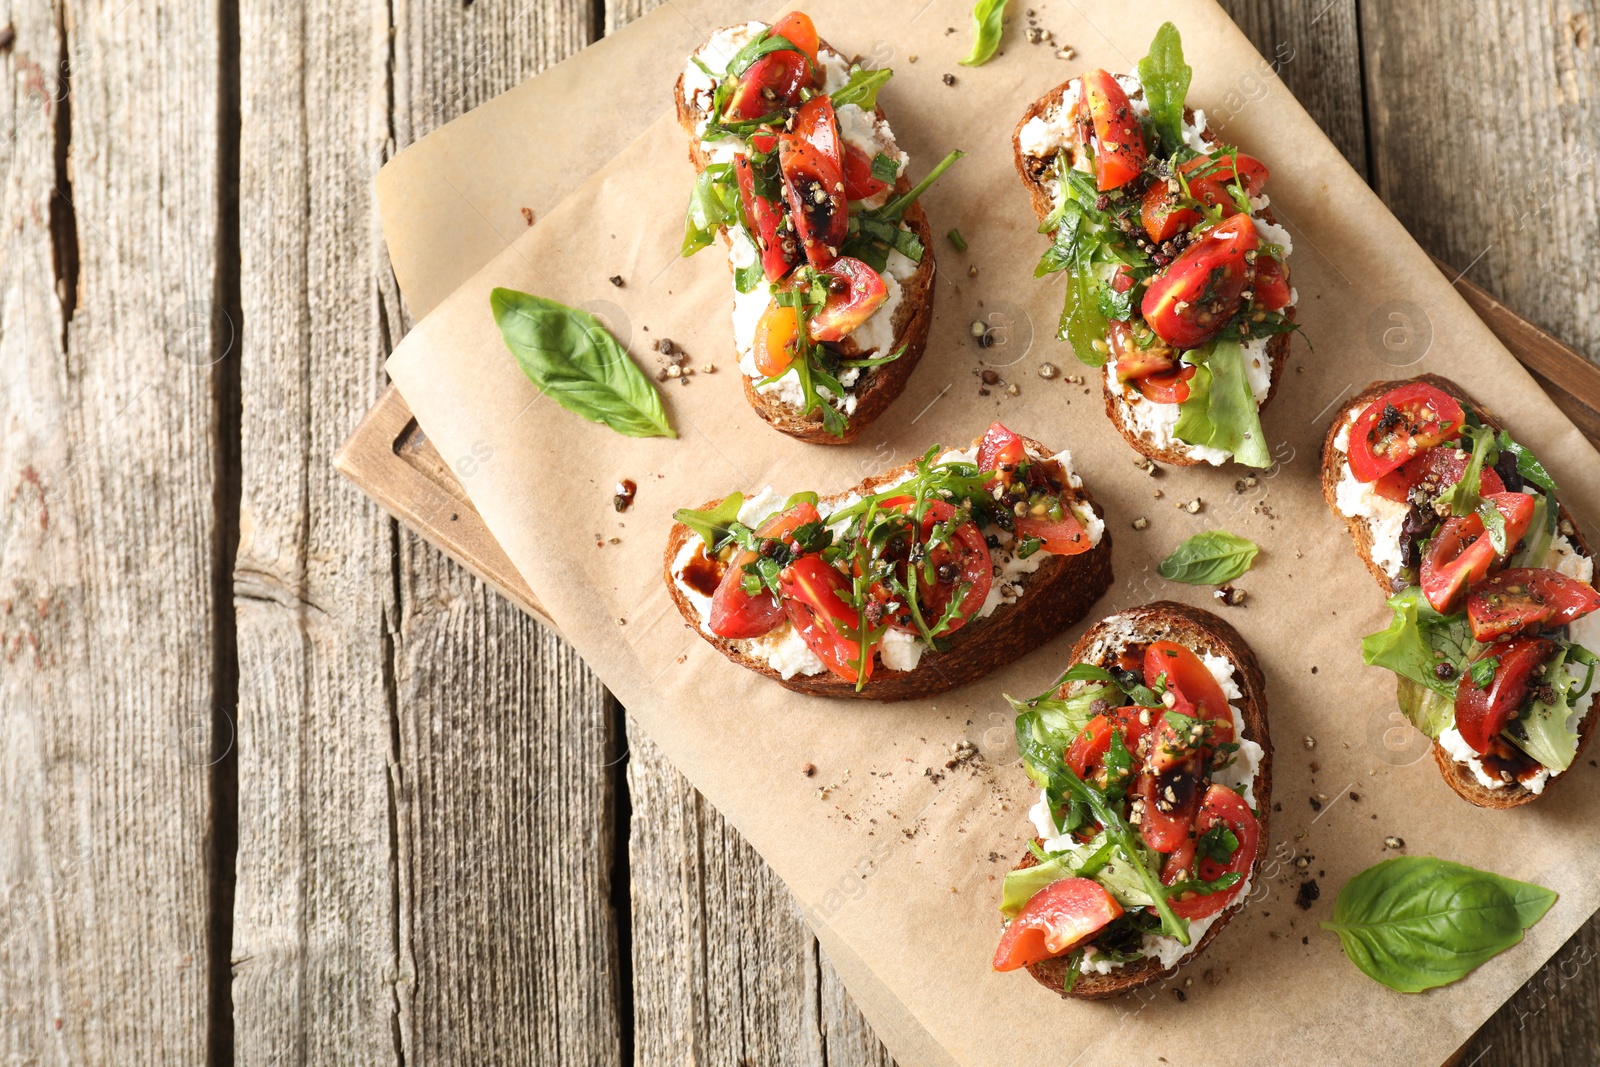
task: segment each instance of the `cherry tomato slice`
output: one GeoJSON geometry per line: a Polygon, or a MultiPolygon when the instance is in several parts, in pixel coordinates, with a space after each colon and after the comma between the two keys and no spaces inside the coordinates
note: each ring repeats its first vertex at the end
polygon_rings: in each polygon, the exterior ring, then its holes
{"type": "MultiPolygon", "coordinates": [[[[942,544],[926,551],[925,559],[931,560],[937,578],[932,584],[924,581],[922,568],[918,567],[917,587],[921,614],[930,627],[939,620],[952,601],[958,587],[964,584],[969,587],[946,632],[954,632],[967,623],[981,608],[989,593],[993,579],[993,564],[987,543],[975,522],[969,521],[951,532],[952,544],[942,544]]],[[[939,524],[947,522],[956,512],[951,505],[942,501],[929,501],[921,524],[920,543],[925,545],[939,524]]],[[[886,501],[880,506],[886,511],[893,510],[908,514],[914,505],[913,498],[903,497],[886,501]]],[[[919,632],[914,620],[907,619],[905,610],[891,614],[891,626],[913,632],[919,632]]],[[[896,599],[886,588],[879,592],[883,600],[896,599]]]]}
{"type": "Polygon", "coordinates": [[[1043,549],[1053,554],[1065,556],[1078,554],[1094,548],[1083,525],[1073,512],[1067,500],[1062,499],[1062,519],[1055,520],[1048,517],[1022,517],[1014,519],[1014,532],[1020,538],[1038,538],[1042,543],[1043,549]]]}
{"type": "Polygon", "coordinates": [[[779,160],[792,217],[804,254],[811,265],[823,270],[833,262],[848,233],[848,208],[845,193],[841,144],[832,103],[828,96],[816,96],[802,105],[795,117],[793,130],[779,135],[779,160]]]}
{"type": "MultiPolygon", "coordinates": [[[[769,632],[782,620],[785,612],[770,591],[764,589],[755,596],[748,595],[743,586],[744,566],[756,558],[755,553],[741,550],[733,555],[713,596],[708,624],[713,634],[727,638],[753,638],[769,632]]],[[[770,517],[757,528],[756,534],[763,539],[785,540],[797,527],[820,520],[818,510],[808,502],[770,517]]]]}
{"type": "Polygon", "coordinates": [[[1202,221],[1204,216],[1194,209],[1179,206],[1179,194],[1169,190],[1165,182],[1158,179],[1149,186],[1141,200],[1141,221],[1152,242],[1161,244],[1190,229],[1202,221]]]}
{"type": "Polygon", "coordinates": [[[1481,689],[1474,685],[1469,671],[1463,673],[1458,686],[1455,704],[1456,728],[1470,748],[1481,754],[1487,753],[1493,740],[1520,711],[1529,696],[1535,671],[1551,658],[1560,646],[1547,638],[1521,638],[1492,646],[1481,653],[1479,659],[1490,656],[1498,657],[1498,665],[1489,686],[1481,689]]]}
{"type": "Polygon", "coordinates": [[[1180,404],[1188,400],[1190,395],[1190,388],[1187,383],[1194,377],[1197,369],[1194,365],[1184,365],[1177,369],[1166,373],[1154,374],[1138,379],[1136,384],[1143,396],[1156,403],[1180,404]]]}
{"type": "Polygon", "coordinates": [[[1082,75],[1083,98],[1095,128],[1095,167],[1097,187],[1101,192],[1119,188],[1142,174],[1147,158],[1147,150],[1141,125],[1126,93],[1112,75],[1100,68],[1082,75]]]}
{"type": "MultiPolygon", "coordinates": [[[[1475,584],[1487,574],[1498,558],[1491,537],[1487,535],[1481,515],[1476,514],[1448,518],[1433,536],[1420,569],[1420,584],[1430,605],[1442,613],[1450,614],[1461,593],[1475,584]]],[[[1485,495],[1484,499],[1493,503],[1505,520],[1505,544],[1511,551],[1526,533],[1534,512],[1534,499],[1520,491],[1485,495]]]]}
{"type": "Polygon", "coordinates": [[[802,12],[793,12],[784,16],[772,26],[772,34],[786,39],[802,51],[815,69],[819,61],[820,38],[810,17],[802,12]]]}
{"type": "Polygon", "coordinates": [[[980,471],[994,471],[1002,485],[1010,486],[1016,466],[1027,460],[1026,448],[1022,438],[997,421],[986,432],[980,443],[976,462],[980,471]]]}
{"type": "Polygon", "coordinates": [[[827,279],[829,293],[826,303],[810,318],[810,337],[817,342],[838,342],[855,330],[880,306],[887,300],[887,287],[882,277],[866,263],[850,257],[839,257],[822,274],[827,279]]]}
{"type": "Polygon", "coordinates": [[[798,317],[795,308],[772,302],[758,321],[753,340],[753,355],[757,370],[768,377],[773,377],[786,371],[798,354],[799,326],[798,317]]]}
{"type": "Polygon", "coordinates": [[[1100,769],[1109,750],[1113,733],[1120,731],[1123,736],[1123,743],[1130,753],[1135,753],[1149,726],[1140,716],[1146,710],[1130,706],[1111,710],[1106,713],[1094,716],[1069,746],[1065,754],[1065,761],[1079,778],[1088,779],[1100,769]]]}
{"type": "Polygon", "coordinates": [[[798,244],[792,229],[784,228],[785,204],[756,194],[753,169],[747,155],[737,154],[734,163],[746,227],[757,243],[765,276],[768,281],[775,282],[783,278],[801,258],[798,244]]]}
{"type": "Polygon", "coordinates": [[[724,118],[734,121],[749,121],[780,112],[798,102],[801,90],[814,84],[813,66],[805,55],[789,50],[783,50],[769,53],[755,60],[737,79],[724,108],[724,118]]]}
{"type": "Polygon", "coordinates": [[[1101,884],[1089,878],[1068,878],[1053,883],[1036,893],[1005,929],[994,956],[993,967],[995,971],[1011,971],[1062,955],[1084,943],[1123,913],[1123,908],[1101,884]]]}
{"type": "MultiPolygon", "coordinates": [[[[1181,734],[1161,709],[1152,709],[1149,744],[1143,768],[1135,785],[1135,794],[1143,799],[1139,825],[1144,840],[1156,852],[1169,853],[1180,847],[1187,838],[1202,799],[1201,782],[1207,758],[1196,747],[1196,739],[1186,732],[1181,734]]],[[[1172,689],[1176,702],[1170,710],[1190,718],[1198,717],[1199,710],[1177,690],[1172,689]]]]}
{"type": "Polygon", "coordinates": [[[1209,206],[1221,208],[1224,218],[1239,213],[1232,194],[1227,187],[1236,183],[1242,187],[1247,197],[1259,196],[1269,175],[1268,169],[1255,158],[1242,154],[1237,155],[1237,170],[1233,153],[1196,157],[1180,167],[1191,198],[1209,206]]]}
{"type": "Polygon", "coordinates": [[[1244,881],[1256,857],[1259,839],[1259,824],[1253,812],[1237,792],[1219,784],[1212,784],[1205,794],[1195,820],[1192,839],[1170,855],[1162,874],[1163,883],[1169,885],[1191,876],[1194,866],[1196,840],[1217,825],[1225,825],[1238,839],[1238,847],[1225,863],[1206,856],[1199,857],[1198,878],[1212,882],[1230,873],[1239,873],[1240,879],[1233,887],[1206,895],[1197,895],[1170,900],[1171,908],[1178,916],[1192,921],[1216,914],[1233,902],[1244,891],[1244,881]]]}
{"type": "Polygon", "coordinates": [[[1259,253],[1255,265],[1255,275],[1253,283],[1254,301],[1257,307],[1269,311],[1279,310],[1288,305],[1292,294],[1287,275],[1287,266],[1276,258],[1259,253]]]}
{"type": "MultiPolygon", "coordinates": [[[[828,670],[847,682],[856,683],[860,676],[858,669],[863,658],[860,643],[845,632],[859,627],[859,617],[840,594],[851,587],[849,579],[814,554],[798,558],[781,572],[779,582],[786,613],[801,638],[822,661],[828,670]]],[[[865,659],[865,677],[871,677],[874,649],[867,649],[865,659]]]]}
{"type": "Polygon", "coordinates": [[[1164,673],[1168,689],[1176,691],[1182,700],[1194,706],[1193,715],[1212,721],[1212,733],[1207,748],[1235,741],[1232,715],[1224,690],[1198,655],[1183,645],[1164,641],[1152,643],[1146,648],[1143,669],[1146,684],[1152,685],[1164,673]]]}
{"type": "Polygon", "coordinates": [[[1516,568],[1502,571],[1473,589],[1468,596],[1467,611],[1471,628],[1476,641],[1487,643],[1527,631],[1549,629],[1566,626],[1600,608],[1600,593],[1588,584],[1550,569],[1540,568],[1516,568]]]}
{"type": "Polygon", "coordinates": [[[1173,373],[1178,369],[1179,360],[1176,352],[1162,341],[1152,337],[1149,344],[1141,347],[1137,342],[1130,326],[1126,322],[1114,321],[1108,324],[1107,333],[1108,346],[1115,361],[1118,380],[1124,382],[1135,381],[1149,376],[1173,373]]]}
{"type": "Polygon", "coordinates": [[[845,195],[848,201],[867,200],[889,188],[889,184],[875,177],[872,170],[873,159],[862,150],[853,145],[845,143],[844,172],[845,195]]]}
{"type": "Polygon", "coordinates": [[[1149,282],[1141,306],[1145,320],[1160,338],[1178,349],[1193,349],[1213,339],[1242,306],[1242,294],[1249,286],[1254,273],[1247,257],[1259,244],[1254,224],[1249,215],[1236,215],[1200,235],[1161,273],[1149,282]]]}
{"type": "Polygon", "coordinates": [[[1388,392],[1370,404],[1356,419],[1349,432],[1348,457],[1352,473],[1359,482],[1372,482],[1416,457],[1425,449],[1459,437],[1465,419],[1461,404],[1447,393],[1425,382],[1411,382],[1388,392]]]}
{"type": "MultiPolygon", "coordinates": [[[[1372,490],[1381,497],[1403,503],[1408,502],[1413,490],[1420,486],[1429,496],[1437,496],[1461,480],[1470,457],[1466,452],[1453,446],[1439,445],[1426,450],[1401,466],[1377,479],[1372,490]]],[[[1485,495],[1505,492],[1505,486],[1499,475],[1490,467],[1481,471],[1479,493],[1485,495]]]]}

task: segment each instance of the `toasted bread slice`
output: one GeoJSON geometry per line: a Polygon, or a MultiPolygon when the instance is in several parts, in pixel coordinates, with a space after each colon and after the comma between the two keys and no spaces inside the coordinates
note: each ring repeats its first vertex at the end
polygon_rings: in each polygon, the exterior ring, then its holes
{"type": "MultiPolygon", "coordinates": [[[[1455,398],[1484,424],[1498,431],[1505,429],[1502,422],[1456,383],[1439,375],[1427,374],[1409,380],[1374,382],[1340,408],[1326,432],[1321,455],[1321,475],[1324,498],[1331,512],[1344,523],[1361,559],[1387,597],[1406,584],[1392,577],[1373,559],[1374,529],[1365,517],[1346,515],[1337,504],[1337,489],[1349,464],[1347,454],[1337,446],[1337,439],[1352,417],[1389,391],[1413,381],[1425,382],[1455,398]]],[[[1480,783],[1468,765],[1455,759],[1437,740],[1431,749],[1442,776],[1458,795],[1479,807],[1503,810],[1525,804],[1541,796],[1517,782],[1493,789],[1480,783]]],[[[1593,556],[1584,534],[1564,504],[1560,504],[1559,529],[1582,557],[1593,556]]],[[[1578,753],[1581,757],[1600,717],[1600,710],[1590,708],[1579,725],[1578,753]]],[[[1563,775],[1555,775],[1545,784],[1545,791],[1563,775]]]]}
{"type": "MultiPolygon", "coordinates": [[[[1179,466],[1196,466],[1209,462],[1196,455],[1180,441],[1160,442],[1149,428],[1140,426],[1135,413],[1136,405],[1147,403],[1134,389],[1117,380],[1108,372],[1101,375],[1106,411],[1114,426],[1135,450],[1158,462],[1179,466]]],[[[1034,102],[1023,115],[1013,134],[1014,163],[1038,220],[1042,224],[1056,209],[1051,181],[1054,156],[1049,159],[1026,155],[1022,145],[1022,130],[1032,119],[1046,116],[1062,99],[1066,91],[1078,79],[1069,79],[1034,102]]],[[[1268,393],[1257,406],[1263,412],[1275,395],[1287,362],[1291,334],[1283,333],[1272,337],[1266,348],[1266,358],[1271,362],[1271,383],[1268,393]]],[[[1216,146],[1220,144],[1208,125],[1201,129],[1201,136],[1208,145],[1216,146]]],[[[1267,223],[1277,222],[1269,207],[1258,214],[1267,223]]],[[[1193,125],[1196,112],[1185,107],[1185,121],[1193,125]]],[[[1290,306],[1284,312],[1292,322],[1296,310],[1290,306]]],[[[1136,99],[1143,95],[1140,89],[1129,97],[1136,99]]]]}
{"type": "MultiPolygon", "coordinates": [[[[1259,830],[1256,854],[1250,869],[1253,879],[1268,851],[1271,804],[1271,751],[1264,677],[1252,649],[1234,627],[1212,613],[1175,602],[1162,601],[1130,609],[1101,621],[1087,631],[1074,648],[1068,663],[1088,662],[1102,667],[1115,662],[1115,652],[1127,644],[1130,633],[1142,642],[1173,641],[1197,652],[1226,657],[1233,665],[1241,696],[1235,703],[1244,721],[1244,737],[1261,746],[1262,755],[1252,787],[1259,830]]],[[[1185,963],[1199,956],[1249,900],[1247,891],[1217,916],[1192,949],[1172,967],[1166,969],[1156,957],[1118,967],[1107,974],[1083,973],[1070,991],[1065,989],[1067,959],[1061,956],[1028,967],[1035,980],[1059,995],[1085,999],[1105,999],[1172,976],[1185,963]]],[[[1032,852],[1027,851],[1013,869],[1025,869],[1038,863],[1032,852]]]]}
{"type": "MultiPolygon", "coordinates": [[[[925,650],[915,670],[891,670],[878,663],[863,690],[829,672],[785,678],[768,663],[740,648],[742,642],[716,636],[703,627],[698,611],[677,580],[673,567],[693,533],[681,523],[673,525],[664,555],[664,575],[670,594],[688,625],[731,660],[794,691],[828,697],[869,699],[886,702],[928,697],[967,684],[1023,656],[1081,620],[1113,583],[1110,530],[1102,530],[1100,542],[1088,551],[1069,556],[1045,554],[1038,569],[1015,578],[1022,590],[1013,603],[1000,605],[991,615],[971,620],[953,634],[945,651],[925,650]]],[[[865,480],[853,489],[823,499],[824,506],[853,495],[867,496],[915,471],[915,461],[865,480]]],[[[1105,515],[1086,488],[1076,490],[1077,499],[1103,521],[1105,515]]],[[[1024,437],[1030,455],[1040,459],[1055,454],[1045,446],[1024,437]]],[[[716,507],[721,501],[710,501],[703,508],[716,507]]]]}
{"type": "MultiPolygon", "coordinates": [[[[925,251],[915,273],[901,284],[903,295],[893,314],[893,348],[904,347],[904,354],[891,363],[864,370],[853,391],[857,406],[849,415],[843,436],[836,436],[825,430],[820,411],[807,415],[778,397],[758,393],[756,380],[741,372],[746,398],[763,421],[793,438],[816,444],[849,444],[901,394],[924,352],[932,319],[935,266],[932,231],[921,203],[911,204],[901,221],[915,232],[925,251]]],[[[681,73],[675,87],[675,110],[680,125],[689,137],[689,156],[699,174],[709,163],[698,135],[698,126],[708,116],[687,97],[681,73]]],[[[894,187],[894,195],[903,195],[914,187],[906,175],[900,175],[894,187]]],[[[818,51],[838,53],[822,40],[818,51]]],[[[882,106],[875,108],[875,118],[885,120],[882,106]]],[[[728,235],[724,226],[721,233],[726,243],[728,235]]]]}

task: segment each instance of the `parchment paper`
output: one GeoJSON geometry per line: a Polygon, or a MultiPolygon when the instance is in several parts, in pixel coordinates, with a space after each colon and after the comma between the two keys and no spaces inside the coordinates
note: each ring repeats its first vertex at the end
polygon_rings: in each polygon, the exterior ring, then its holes
{"type": "MultiPolygon", "coordinates": [[[[906,1063],[1153,1062],[1248,1019],[1249,1044],[1227,1047],[1230,1061],[1272,1063],[1312,1051],[1319,1062],[1440,1062],[1596,909],[1596,828],[1587,815],[1595,771],[1580,764],[1540,802],[1511,812],[1483,812],[1455,799],[1432,766],[1424,740],[1397,718],[1391,675],[1360,665],[1358,638],[1387,621],[1381,597],[1320,497],[1316,448],[1337,401],[1375,378],[1448,373],[1497,409],[1552,468],[1581,521],[1600,488],[1593,451],[1485,329],[1212,3],[1033,7],[1076,60],[1008,33],[1004,55],[977,71],[955,65],[967,46],[965,2],[856,4],[818,0],[805,6],[834,45],[897,68],[881,100],[919,175],[951,146],[971,153],[926,198],[936,234],[958,225],[972,246],[964,256],[937,240],[941,271],[928,354],[901,400],[850,449],[806,447],[767,430],[743,402],[731,347],[728,270],[715,251],[678,261],[682,206],[693,174],[661,80],[662,118],[455,292],[406,338],[388,369],[501,543],[567,635],[689,779],[742,831],[788,883],[890,1049],[906,1063]],[[1246,911],[1175,983],[1107,1003],[1060,1002],[1024,976],[990,973],[1000,878],[1024,847],[1030,791],[1015,761],[1010,714],[999,693],[1038,693],[1062,667],[1074,632],[985,680],[932,701],[889,706],[800,698],[728,663],[683,624],[661,585],[661,551],[671,511],[735,489],[836,490],[939,442],[965,444],[997,416],[1027,435],[1069,448],[1110,518],[1119,583],[1090,617],[1163,596],[1211,606],[1207,592],[1161,581],[1153,564],[1193,531],[1226,527],[1264,545],[1242,608],[1219,608],[1255,646],[1267,675],[1275,750],[1273,855],[1246,911]],[[1242,468],[1142,474],[1102,412],[1097,381],[1052,337],[1061,285],[1030,277],[1042,244],[1011,166],[1009,131],[1032,98],[1091,65],[1128,70],[1165,17],[1179,22],[1195,78],[1189,101],[1274,171],[1267,189],[1297,244],[1291,264],[1306,333],[1265,421],[1279,464],[1241,492],[1242,468]],[[1391,993],[1360,975],[1317,924],[1347,877],[1382,858],[1387,835],[1403,837],[1407,851],[1473,863],[1556,888],[1562,899],[1524,943],[1455,986],[1416,997],[1391,993]],[[488,310],[488,290],[502,284],[597,309],[651,371],[651,340],[668,336],[718,373],[662,386],[680,441],[622,439],[541,399],[506,353],[488,310]],[[980,356],[1021,393],[978,396],[980,356]],[[968,334],[974,317],[1005,329],[1005,344],[980,351],[968,334]],[[612,485],[623,477],[639,482],[638,503],[624,516],[612,510],[612,485]],[[977,744],[981,759],[946,767],[959,741],[977,744]],[[1303,876],[1317,881],[1322,898],[1296,906],[1303,876]],[[1037,377],[1046,360],[1086,383],[1037,377]],[[1199,516],[1174,506],[1199,497],[1199,516]]],[[[452,166],[489,175],[503,164],[496,137],[457,142],[452,166]]],[[[571,122],[605,122],[605,107],[581,92],[565,102],[571,122]]],[[[710,19],[683,45],[664,29],[661,47],[684,51],[726,19],[710,19]]]]}

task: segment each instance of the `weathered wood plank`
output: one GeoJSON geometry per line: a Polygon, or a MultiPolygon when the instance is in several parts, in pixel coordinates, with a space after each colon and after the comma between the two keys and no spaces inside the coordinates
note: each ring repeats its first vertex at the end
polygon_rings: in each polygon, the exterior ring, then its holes
{"type": "MultiPolygon", "coordinates": [[[[1600,181],[1594,136],[1600,117],[1594,12],[1553,0],[1492,0],[1466,5],[1429,0],[1403,8],[1366,4],[1361,9],[1370,120],[1374,187],[1429,252],[1459,268],[1503,302],[1592,359],[1600,359],[1600,323],[1592,314],[1600,284],[1590,266],[1595,234],[1600,231],[1600,181]]],[[[1480,1032],[1464,1053],[1462,1063],[1538,1065],[1588,1062],[1600,1055],[1600,1032],[1591,1007],[1600,996],[1600,921],[1591,920],[1480,1032]]]]}
{"type": "MultiPolygon", "coordinates": [[[[617,858],[615,801],[620,784],[620,713],[573,651],[412,533],[398,533],[400,626],[395,650],[400,916],[399,1031],[407,1062],[623,1063],[625,974],[619,954],[617,858]]],[[[591,0],[540,3],[432,1],[396,6],[393,117],[396,149],[589,43],[598,16],[591,0]]],[[[389,277],[382,278],[384,297],[395,341],[406,325],[389,277]]]]}
{"type": "Polygon", "coordinates": [[[0,773],[0,1058],[9,1063],[199,1063],[205,1058],[209,1017],[206,854],[213,762],[229,739],[214,739],[212,725],[221,697],[213,653],[227,603],[219,603],[224,557],[214,501],[222,495],[217,391],[226,391],[216,304],[219,281],[219,34],[216,8],[199,7],[151,32],[159,13],[147,2],[65,5],[21,0],[7,9],[16,36],[0,58],[6,239],[0,251],[0,773]]]}
{"type": "Polygon", "coordinates": [[[324,1062],[369,1064],[393,1062],[397,911],[392,839],[390,654],[396,615],[389,522],[373,504],[352,495],[326,462],[347,427],[377,397],[383,352],[375,278],[381,264],[368,188],[388,135],[386,7],[244,1],[241,7],[242,484],[241,535],[235,575],[239,665],[239,838],[234,947],[235,1061],[241,1064],[324,1062]]]}

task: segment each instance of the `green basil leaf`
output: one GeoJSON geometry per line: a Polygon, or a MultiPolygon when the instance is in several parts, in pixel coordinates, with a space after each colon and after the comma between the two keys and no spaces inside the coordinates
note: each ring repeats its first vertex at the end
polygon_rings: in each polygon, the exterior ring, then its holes
{"type": "Polygon", "coordinates": [[[1224,531],[1208,531],[1191,537],[1158,565],[1158,574],[1169,580],[1198,585],[1220,585],[1239,577],[1249,570],[1259,551],[1259,546],[1247,539],[1224,531]]]}
{"type": "Polygon", "coordinates": [[[1197,371],[1190,383],[1190,397],[1180,404],[1180,414],[1173,431],[1177,438],[1190,444],[1212,447],[1231,453],[1236,462],[1250,467],[1267,468],[1272,462],[1253,392],[1244,368],[1243,351],[1238,342],[1218,341],[1206,347],[1184,353],[1184,362],[1197,365],[1197,371]]]}
{"type": "Polygon", "coordinates": [[[1163,154],[1170,156],[1184,145],[1183,133],[1184,103],[1191,81],[1192,69],[1185,63],[1179,31],[1173,23],[1167,22],[1159,28],[1151,44],[1149,52],[1138,64],[1138,72],[1148,106],[1151,120],[1160,139],[1163,154]]]}
{"type": "Polygon", "coordinates": [[[528,378],[556,403],[590,421],[604,424],[624,435],[636,437],[677,436],[667,420],[659,392],[595,316],[550,300],[506,288],[495,288],[489,303],[504,341],[528,378]]]}
{"type": "Polygon", "coordinates": [[[872,161],[872,174],[874,179],[891,185],[897,180],[900,170],[900,164],[898,160],[883,153],[876,153],[872,161]]]}
{"type": "Polygon", "coordinates": [[[1002,36],[1003,20],[1007,4],[1005,0],[978,0],[973,10],[974,42],[970,54],[959,63],[965,66],[976,66],[984,64],[992,58],[997,50],[1002,36]]]}
{"type": "Polygon", "coordinates": [[[737,518],[744,501],[741,493],[735,492],[726,497],[714,508],[703,510],[680,509],[674,512],[674,520],[686,526],[699,536],[712,551],[716,551],[733,536],[732,526],[737,522],[737,518]]]}
{"type": "Polygon", "coordinates": [[[1402,992],[1418,992],[1455,982],[1496,955],[1521,941],[1525,931],[1541,919],[1558,897],[1549,889],[1435,858],[1407,856],[1386,860],[1354,876],[1339,893],[1331,921],[1320,924],[1338,935],[1348,958],[1363,972],[1386,987],[1402,992]]]}
{"type": "Polygon", "coordinates": [[[869,113],[874,111],[877,106],[877,94],[893,75],[892,69],[886,68],[870,70],[858,66],[851,69],[849,77],[844,86],[829,95],[836,108],[852,104],[869,113]]]}

